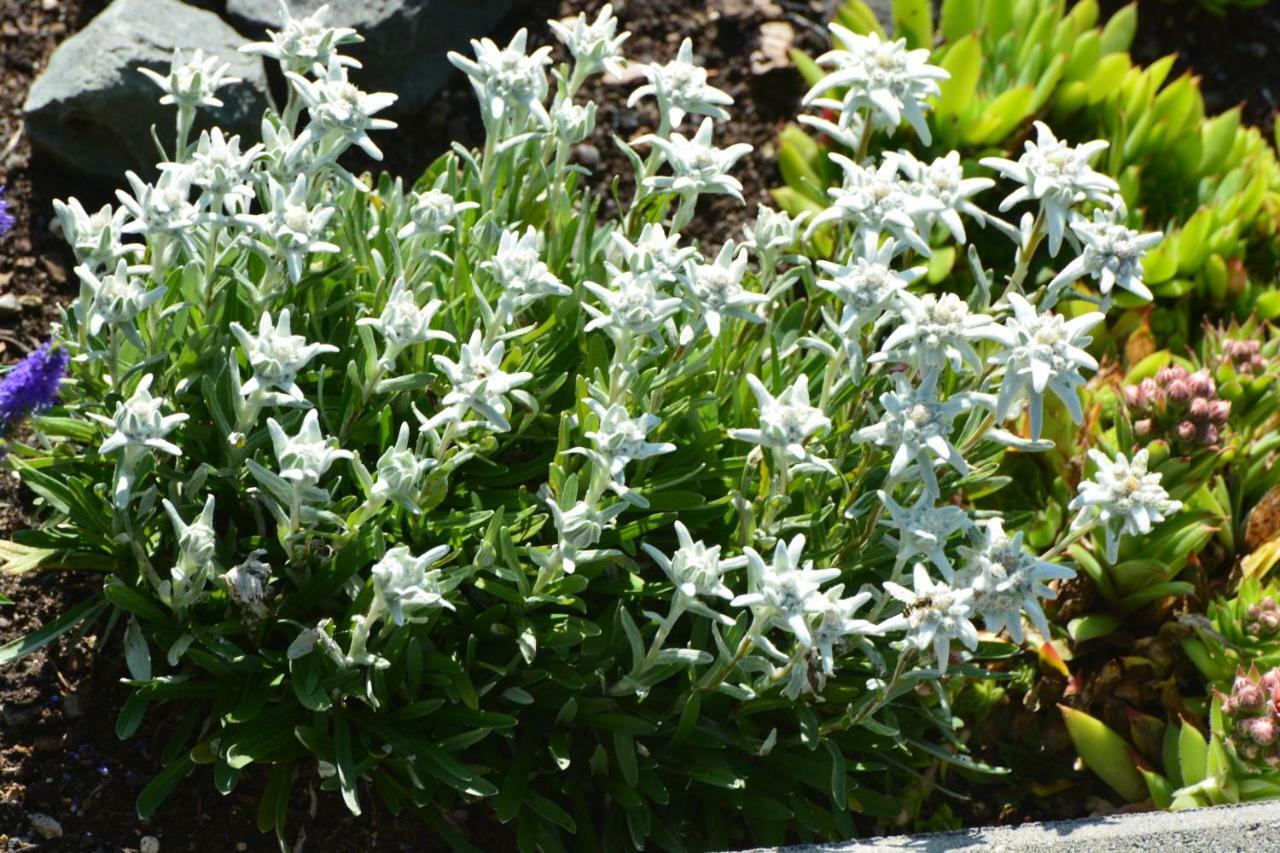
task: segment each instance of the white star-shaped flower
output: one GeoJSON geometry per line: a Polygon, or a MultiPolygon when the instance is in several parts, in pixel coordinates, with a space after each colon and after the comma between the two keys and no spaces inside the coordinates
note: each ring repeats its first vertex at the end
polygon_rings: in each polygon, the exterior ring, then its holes
{"type": "Polygon", "coordinates": [[[1079,423],[1083,416],[1078,389],[1087,382],[1080,372],[1081,368],[1096,371],[1099,364],[1085,349],[1091,341],[1088,331],[1106,318],[1101,312],[1090,312],[1069,320],[1051,312],[1039,312],[1020,294],[1010,293],[1006,295],[1014,313],[1004,324],[1004,348],[989,359],[990,364],[1005,366],[1005,371],[997,398],[996,417],[1003,421],[1009,417],[1016,402],[1025,398],[1030,402],[1031,439],[1039,439],[1042,431],[1044,394],[1049,390],[1064,403],[1075,423],[1079,423]]]}
{"type": "Polygon", "coordinates": [[[752,547],[743,548],[747,561],[749,592],[731,599],[732,606],[749,607],[769,626],[792,633],[803,646],[812,648],[813,640],[808,617],[812,609],[826,603],[819,589],[824,584],[838,577],[841,572],[836,568],[814,569],[812,561],[801,561],[805,540],[804,535],[798,534],[788,543],[779,539],[770,564],[752,547]]]}
{"type": "Polygon", "coordinates": [[[308,343],[304,336],[292,334],[290,309],[284,308],[274,323],[268,311],[261,315],[257,336],[251,334],[237,322],[231,322],[230,328],[238,340],[253,371],[253,377],[241,386],[242,396],[259,395],[266,402],[276,405],[295,405],[305,402],[303,391],[296,381],[298,373],[304,369],[316,355],[339,352],[337,347],[328,344],[308,343]]]}
{"type": "Polygon", "coordinates": [[[781,451],[794,462],[815,467],[832,474],[837,474],[830,462],[815,455],[804,446],[805,442],[818,431],[829,428],[832,422],[821,410],[810,405],[808,378],[802,375],[775,397],[755,375],[749,374],[746,380],[757,400],[759,415],[759,427],[754,429],[730,429],[727,434],[734,439],[781,451]]]}
{"type": "Polygon", "coordinates": [[[1039,199],[1048,234],[1050,254],[1056,255],[1060,247],[1072,207],[1086,201],[1105,201],[1120,188],[1113,179],[1092,169],[1089,162],[1110,144],[1104,140],[1095,140],[1075,147],[1057,139],[1046,124],[1036,121],[1037,141],[1026,141],[1024,152],[1017,161],[994,157],[982,158],[983,164],[1022,185],[1001,202],[1000,211],[1006,211],[1024,201],[1039,199]]]}
{"type": "Polygon", "coordinates": [[[372,568],[374,599],[371,609],[370,622],[386,613],[397,626],[426,620],[431,612],[438,609],[457,609],[443,596],[447,590],[442,581],[442,570],[430,568],[443,560],[450,551],[449,546],[435,546],[416,558],[408,546],[400,546],[389,550],[372,568]]]}
{"type": "Polygon", "coordinates": [[[972,591],[968,589],[954,589],[944,582],[931,580],[923,564],[917,563],[913,570],[913,589],[908,589],[891,581],[886,581],[883,586],[889,594],[906,605],[904,612],[889,618],[878,626],[884,632],[906,631],[906,641],[920,651],[925,651],[932,646],[940,672],[945,673],[948,669],[951,641],[958,638],[966,648],[975,649],[978,641],[977,630],[971,621],[972,611],[972,591]]]}
{"type": "Polygon", "coordinates": [[[966,562],[957,584],[970,590],[972,594],[970,605],[975,613],[982,616],[986,629],[992,633],[1005,629],[1016,643],[1023,643],[1021,616],[1024,612],[1046,641],[1051,638],[1049,625],[1040,603],[1041,598],[1056,599],[1056,591],[1045,585],[1045,581],[1073,578],[1076,573],[1071,568],[1039,559],[1023,548],[1023,534],[1020,530],[1011,537],[1004,531],[1002,519],[994,518],[981,523],[982,539],[973,547],[962,547],[959,552],[966,562]]]}
{"type": "Polygon", "coordinates": [[[688,138],[679,133],[674,133],[667,139],[649,133],[637,139],[636,144],[649,143],[661,151],[666,162],[671,168],[672,174],[652,176],[644,179],[644,186],[650,190],[673,192],[689,203],[702,194],[727,194],[743,202],[741,182],[728,173],[737,161],[753,150],[751,145],[743,143],[733,144],[721,150],[713,145],[713,122],[711,118],[705,118],[693,138],[688,138]]]}
{"type": "Polygon", "coordinates": [[[1154,526],[1182,508],[1182,502],[1171,499],[1161,484],[1162,474],[1148,472],[1148,451],[1144,448],[1136,453],[1130,461],[1122,453],[1111,459],[1096,449],[1091,449],[1088,454],[1098,468],[1094,478],[1080,483],[1078,492],[1068,508],[1079,511],[1072,523],[1073,529],[1078,529],[1094,520],[1104,526],[1107,559],[1113,563],[1118,559],[1119,540],[1122,535],[1136,536],[1148,534],[1154,526]]]}
{"type": "Polygon", "coordinates": [[[734,104],[732,97],[709,84],[707,70],[694,63],[692,39],[684,38],[675,60],[662,65],[654,64],[641,66],[648,83],[633,90],[626,105],[632,107],[646,96],[654,96],[669,128],[678,128],[689,113],[723,120],[730,116],[722,107],[734,104]]]}

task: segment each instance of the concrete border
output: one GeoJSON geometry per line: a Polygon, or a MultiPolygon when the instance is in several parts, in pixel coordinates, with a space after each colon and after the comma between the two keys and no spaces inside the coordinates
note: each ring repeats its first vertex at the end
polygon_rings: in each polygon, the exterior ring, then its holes
{"type": "Polygon", "coordinates": [[[1280,800],[1177,812],[1155,812],[1119,815],[1101,818],[1028,824],[1016,827],[989,827],[947,833],[886,837],[833,845],[789,847],[781,853],[867,853],[871,851],[911,851],[915,853],[940,853],[944,851],[986,850],[1014,853],[1048,851],[1143,851],[1211,851],[1217,853],[1228,851],[1280,851],[1280,800]]]}

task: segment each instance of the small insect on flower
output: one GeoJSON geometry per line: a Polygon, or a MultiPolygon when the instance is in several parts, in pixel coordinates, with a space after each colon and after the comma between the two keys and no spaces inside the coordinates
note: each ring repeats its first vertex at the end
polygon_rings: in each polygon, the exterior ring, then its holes
{"type": "Polygon", "coordinates": [[[69,354],[66,349],[50,340],[28,355],[0,380],[0,436],[9,434],[15,426],[29,416],[47,409],[57,402],[59,384],[66,371],[69,360],[69,354]]]}

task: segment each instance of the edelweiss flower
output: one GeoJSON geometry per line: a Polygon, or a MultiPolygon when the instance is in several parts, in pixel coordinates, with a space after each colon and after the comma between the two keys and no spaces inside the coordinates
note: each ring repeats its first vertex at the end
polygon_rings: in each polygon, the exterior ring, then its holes
{"type": "Polygon", "coordinates": [[[442,582],[442,570],[430,568],[444,559],[450,551],[449,546],[437,546],[414,558],[406,545],[389,550],[372,569],[374,601],[370,608],[369,621],[373,622],[384,614],[388,615],[396,625],[424,621],[428,618],[431,611],[442,608],[452,610],[457,609],[443,597],[447,589],[442,582]]]}
{"type": "Polygon", "coordinates": [[[225,212],[234,213],[247,211],[255,196],[253,186],[248,182],[253,176],[253,167],[262,152],[262,144],[255,145],[241,153],[239,136],[225,137],[221,129],[215,127],[210,131],[203,132],[190,156],[192,183],[201,189],[208,198],[201,201],[211,213],[225,212]]]}
{"type": "Polygon", "coordinates": [[[679,133],[674,133],[668,138],[647,134],[637,139],[636,144],[650,143],[660,150],[672,171],[672,175],[658,175],[644,179],[644,187],[657,191],[668,191],[678,194],[685,202],[692,203],[700,194],[726,194],[742,201],[742,184],[728,173],[735,163],[752,150],[752,146],[744,143],[734,144],[720,150],[712,144],[713,123],[711,118],[705,118],[693,138],[687,138],[679,133]]]}
{"type": "Polygon", "coordinates": [[[1000,210],[1005,211],[1024,201],[1039,199],[1048,234],[1050,254],[1056,255],[1061,244],[1071,207],[1086,201],[1106,201],[1119,187],[1113,179],[1092,169],[1089,161],[1110,145],[1107,141],[1097,140],[1074,147],[1056,138],[1050,128],[1042,122],[1036,121],[1037,137],[1036,142],[1026,141],[1024,152],[1017,161],[993,157],[983,158],[980,163],[1023,185],[1001,201],[1000,210]]]}
{"type": "Polygon", "coordinates": [[[567,150],[567,146],[572,146],[586,139],[595,130],[596,113],[597,109],[595,102],[589,102],[584,106],[568,100],[560,100],[553,108],[551,113],[558,144],[567,150]]]}
{"type": "Polygon", "coordinates": [[[322,239],[327,223],[335,211],[329,206],[309,207],[308,202],[308,181],[306,175],[298,175],[288,191],[272,177],[268,176],[268,192],[270,199],[270,211],[256,215],[241,214],[235,217],[236,222],[256,229],[271,241],[265,247],[285,263],[291,282],[296,284],[301,278],[309,255],[315,253],[338,253],[339,247],[322,239]]]}
{"type": "Polygon", "coordinates": [[[895,270],[890,266],[896,253],[893,239],[881,241],[876,234],[867,231],[863,236],[863,246],[850,264],[839,264],[824,260],[818,260],[818,267],[828,278],[816,280],[818,287],[834,294],[844,306],[840,325],[858,331],[875,322],[895,304],[908,285],[925,274],[926,268],[922,266],[903,271],[895,270]]]}
{"type": "Polygon", "coordinates": [[[162,500],[162,504],[172,523],[179,547],[179,561],[170,569],[170,578],[161,585],[160,596],[179,609],[192,605],[199,597],[215,565],[216,533],[213,527],[215,507],[215,497],[210,493],[199,516],[189,524],[182,519],[176,507],[166,499],[162,500]]]}
{"type": "Polygon", "coordinates": [[[303,336],[291,334],[291,310],[287,308],[281,311],[277,321],[273,322],[269,312],[264,312],[259,321],[258,335],[252,335],[237,322],[231,322],[230,328],[238,340],[253,371],[253,377],[240,387],[243,397],[258,395],[266,402],[275,405],[287,405],[306,404],[303,392],[296,382],[297,375],[316,355],[339,352],[338,348],[328,344],[308,343],[303,336]]]}
{"type": "Polygon", "coordinates": [[[279,0],[279,9],[283,24],[279,31],[267,30],[269,41],[249,44],[240,48],[241,52],[266,56],[277,61],[285,71],[307,73],[317,66],[325,69],[335,58],[344,65],[360,67],[355,59],[336,55],[337,47],[363,42],[363,38],[353,29],[345,27],[331,27],[327,25],[329,4],[322,5],[306,18],[297,18],[292,15],[285,0],[279,0]]]}
{"type": "Polygon", "coordinates": [[[1147,535],[1154,526],[1183,507],[1180,501],[1170,499],[1166,490],[1160,485],[1161,473],[1148,473],[1148,452],[1144,447],[1129,461],[1121,454],[1111,460],[1095,448],[1088,453],[1098,468],[1094,479],[1081,482],[1077,494],[1068,507],[1079,511],[1072,523],[1073,529],[1078,529],[1095,520],[1104,526],[1107,559],[1113,563],[1118,559],[1119,540],[1122,535],[1147,535]]]}
{"type": "MultiPolygon", "coordinates": [[[[293,85],[307,108],[310,122],[294,144],[297,149],[314,145],[322,148],[331,140],[341,140],[344,145],[356,145],[374,160],[382,160],[382,153],[367,134],[372,130],[387,130],[396,128],[396,122],[372,117],[377,113],[392,105],[399,97],[392,93],[365,93],[349,81],[346,66],[336,57],[331,57],[323,77],[313,81],[296,72],[287,71],[286,76],[293,85]]],[[[327,156],[334,158],[341,152],[334,149],[327,156]]]]}
{"type": "Polygon", "coordinates": [[[940,208],[923,214],[918,230],[927,235],[935,221],[942,223],[957,242],[963,244],[967,238],[961,214],[968,216],[981,223],[985,223],[985,212],[969,199],[973,196],[995,185],[995,181],[988,178],[965,178],[958,151],[954,151],[925,164],[908,151],[885,152],[884,161],[894,163],[900,172],[908,181],[907,187],[933,202],[940,208]]]}
{"type": "Polygon", "coordinates": [[[1159,243],[1163,236],[1162,232],[1141,233],[1125,226],[1114,211],[1097,210],[1092,221],[1079,216],[1071,222],[1071,230],[1081,242],[1082,252],[1072,261],[1050,282],[1049,292],[1055,294],[1068,285],[1082,278],[1089,277],[1097,281],[1104,298],[1104,306],[1109,305],[1113,288],[1118,287],[1148,301],[1153,300],[1153,295],[1143,282],[1143,259],[1147,250],[1159,243]]]}
{"type": "Polygon", "coordinates": [[[412,192],[409,213],[410,221],[397,232],[397,239],[405,240],[420,236],[433,242],[442,236],[453,233],[454,229],[453,222],[463,212],[478,208],[479,204],[472,202],[457,202],[454,197],[446,192],[436,189],[431,189],[420,192],[412,192]]]}
{"type": "Polygon", "coordinates": [[[449,61],[468,76],[480,102],[486,124],[505,121],[522,127],[531,115],[542,127],[550,127],[551,121],[543,102],[549,90],[545,67],[550,64],[551,46],[544,46],[526,55],[527,30],[520,29],[506,48],[500,48],[489,38],[470,41],[476,58],[471,60],[454,51],[448,54],[449,61]]]}
{"type": "Polygon", "coordinates": [[[377,478],[372,487],[371,496],[375,501],[393,501],[413,514],[420,514],[421,510],[417,503],[423,476],[436,464],[434,459],[421,459],[408,447],[410,428],[408,423],[402,423],[394,446],[387,448],[379,459],[376,468],[377,478]]]}
{"type": "Polygon", "coordinates": [[[884,413],[878,423],[857,430],[852,437],[853,442],[870,442],[893,451],[889,474],[889,483],[902,482],[908,469],[914,465],[928,494],[936,500],[941,495],[934,470],[935,460],[947,463],[963,476],[970,470],[959,450],[950,440],[955,418],[972,409],[974,396],[965,392],[956,393],[944,402],[937,397],[938,371],[927,372],[918,387],[913,387],[909,377],[902,373],[893,374],[895,389],[881,395],[880,400],[884,413]]]}
{"type": "Polygon", "coordinates": [[[176,105],[180,110],[194,111],[202,107],[211,108],[221,108],[224,103],[213,94],[223,86],[243,82],[238,78],[224,76],[231,65],[215,55],[206,56],[202,50],[196,48],[189,61],[184,62],[181,50],[175,49],[172,58],[168,75],[163,76],[148,68],[140,67],[136,70],[154,82],[164,93],[159,102],[164,105],[176,105]]]}
{"type": "Polygon", "coordinates": [[[943,208],[939,201],[914,192],[901,178],[896,164],[886,161],[875,167],[865,167],[838,153],[831,153],[829,158],[844,170],[843,185],[827,190],[833,204],[810,219],[806,234],[810,236],[827,222],[849,222],[861,232],[877,235],[888,233],[926,257],[931,253],[928,243],[918,232],[916,223],[927,215],[942,212],[943,208]]]}
{"type": "Polygon", "coordinates": [[[564,44],[575,61],[575,78],[585,78],[603,70],[619,76],[624,70],[626,62],[621,53],[621,46],[632,35],[628,32],[617,33],[618,21],[614,16],[612,4],[606,3],[601,9],[595,21],[589,23],[585,13],[558,21],[548,21],[548,26],[559,40],[564,44]]]}
{"type": "Polygon", "coordinates": [[[593,550],[604,532],[619,515],[631,506],[626,501],[617,501],[602,509],[584,500],[575,501],[573,495],[561,495],[565,502],[564,506],[552,496],[549,488],[544,485],[538,494],[548,506],[557,534],[556,548],[551,556],[535,549],[530,551],[530,557],[541,569],[549,566],[558,554],[563,571],[567,574],[575,573],[577,565],[586,563],[612,552],[593,550]]]}
{"type": "Polygon", "coordinates": [[[889,519],[882,519],[881,523],[893,530],[897,538],[896,570],[901,570],[913,557],[926,556],[949,583],[954,578],[954,568],[945,550],[948,539],[957,532],[968,530],[974,524],[966,511],[952,504],[935,504],[935,498],[927,491],[922,492],[914,504],[908,508],[900,505],[886,492],[882,490],[876,493],[889,513],[889,519]]]}
{"type": "Polygon", "coordinates": [[[841,101],[825,101],[841,112],[841,124],[845,125],[863,111],[871,117],[873,126],[894,133],[904,117],[926,145],[931,144],[931,133],[924,115],[928,98],[940,95],[939,81],[949,79],[950,75],[946,70],[928,63],[930,52],[924,49],[907,50],[905,38],[891,42],[882,40],[875,32],[860,36],[835,22],[828,27],[844,49],[834,49],[820,56],[816,63],[833,68],[804,98],[804,104],[817,104],[820,96],[835,90],[845,89],[841,101]]]}
{"type": "Polygon", "coordinates": [[[906,631],[906,641],[920,651],[925,651],[932,646],[940,672],[945,674],[948,668],[951,639],[960,639],[965,648],[975,649],[977,644],[977,631],[971,620],[973,591],[966,589],[954,589],[944,582],[933,582],[922,564],[916,564],[913,570],[913,589],[909,590],[891,581],[886,581],[883,586],[889,594],[906,605],[905,611],[879,624],[879,628],[884,632],[906,631]]]}
{"type": "Polygon", "coordinates": [[[795,245],[801,235],[801,227],[809,215],[808,210],[793,217],[784,211],[776,211],[764,205],[758,205],[756,220],[750,225],[743,225],[744,238],[743,247],[762,255],[784,251],[795,245]]]}
{"type": "Polygon", "coordinates": [[[1050,312],[1039,313],[1025,298],[1014,292],[1006,295],[1014,313],[1004,324],[1005,337],[1002,342],[1006,348],[991,357],[989,363],[1006,366],[996,404],[996,417],[1002,421],[1009,417],[1015,402],[1025,397],[1030,403],[1031,438],[1039,440],[1042,430],[1044,393],[1049,389],[1064,403],[1075,423],[1079,423],[1083,415],[1078,390],[1086,382],[1079,369],[1097,370],[1098,363],[1085,349],[1092,340],[1086,333],[1106,318],[1100,312],[1091,312],[1069,320],[1050,312]]]}
{"type": "Polygon", "coordinates": [[[627,106],[632,107],[646,96],[655,96],[666,127],[679,128],[687,114],[703,115],[709,118],[726,119],[730,116],[722,107],[733,104],[733,98],[726,93],[709,85],[707,69],[694,64],[692,39],[685,38],[680,47],[676,59],[664,65],[646,65],[641,68],[649,83],[635,89],[628,99],[627,106]]]}
{"type": "Polygon", "coordinates": [[[298,432],[292,436],[287,435],[279,423],[273,418],[268,418],[267,424],[280,470],[280,477],[294,486],[302,497],[318,500],[326,500],[327,494],[316,488],[321,479],[335,461],[353,458],[352,452],[336,448],[336,439],[325,437],[321,432],[317,410],[309,409],[298,432]]]}
{"type": "Polygon", "coordinates": [[[480,414],[491,429],[502,433],[512,428],[508,420],[510,404],[505,395],[534,377],[528,372],[506,373],[501,367],[505,352],[505,342],[498,341],[485,351],[480,331],[476,329],[468,342],[460,347],[459,358],[456,362],[442,355],[434,355],[433,360],[450,382],[451,390],[442,398],[443,411],[423,423],[424,427],[430,429],[452,421],[464,429],[476,425],[463,422],[462,418],[469,410],[480,414]]]}
{"type": "Polygon", "coordinates": [[[430,325],[435,315],[444,304],[440,299],[429,300],[426,305],[419,307],[413,292],[402,279],[396,281],[378,318],[367,317],[357,320],[357,325],[367,325],[377,330],[385,339],[385,348],[380,360],[384,368],[390,370],[399,354],[409,347],[435,340],[454,342],[453,336],[446,332],[432,329],[430,325]]]}
{"type": "Polygon", "coordinates": [[[586,332],[603,327],[613,336],[626,334],[639,336],[651,335],[684,304],[677,298],[663,296],[659,290],[657,276],[652,272],[624,272],[606,263],[611,285],[607,287],[585,280],[582,285],[604,303],[603,309],[584,302],[583,307],[594,318],[585,325],[586,332]]]}
{"type": "Polygon", "coordinates": [[[100,269],[113,268],[119,259],[139,256],[146,248],[138,243],[124,244],[122,240],[128,210],[122,206],[114,209],[109,205],[105,205],[93,214],[87,213],[79,201],[73,197],[66,201],[54,200],[53,205],[64,238],[72,247],[78,263],[95,272],[100,269]]]}
{"type": "Polygon", "coordinates": [[[120,450],[114,494],[116,508],[123,509],[128,506],[134,479],[134,468],[149,451],[158,451],[174,456],[182,456],[182,448],[164,438],[190,416],[184,413],[162,415],[161,410],[167,405],[164,397],[153,397],[149,390],[154,380],[154,375],[144,375],[129,399],[119,403],[111,420],[94,412],[86,413],[88,417],[115,431],[99,446],[99,453],[106,454],[120,450]]]}
{"type": "Polygon", "coordinates": [[[514,316],[537,300],[547,296],[570,296],[573,291],[562,283],[550,270],[541,257],[542,236],[536,228],[529,226],[523,234],[507,228],[502,232],[497,250],[492,258],[481,263],[480,267],[491,275],[502,289],[495,312],[498,324],[505,325],[514,316]]]}
{"type": "Polygon", "coordinates": [[[970,606],[975,613],[982,616],[987,630],[994,633],[1006,629],[1015,643],[1023,643],[1021,614],[1025,612],[1046,642],[1051,638],[1049,625],[1039,602],[1040,598],[1056,599],[1056,592],[1044,584],[1045,581],[1072,578],[1077,573],[1071,568],[1038,559],[1023,548],[1021,530],[1011,538],[1004,532],[1002,519],[994,518],[982,523],[983,540],[973,548],[963,547],[959,550],[966,563],[958,583],[972,592],[970,606]]]}
{"type": "Polygon", "coordinates": [[[591,398],[586,403],[599,421],[596,430],[585,433],[592,442],[595,450],[572,448],[570,452],[586,455],[608,472],[613,486],[624,497],[643,506],[647,503],[626,489],[625,468],[632,461],[646,459],[676,451],[676,445],[668,442],[649,442],[646,436],[662,422],[660,418],[646,413],[632,419],[623,405],[615,404],[607,408],[591,398]]]}
{"type": "Polygon", "coordinates": [[[749,546],[744,548],[747,564],[749,592],[731,599],[732,606],[750,607],[765,626],[778,628],[793,634],[803,647],[812,648],[813,640],[808,618],[810,611],[826,603],[820,591],[821,585],[840,576],[841,571],[836,568],[814,569],[812,561],[800,562],[806,537],[799,533],[789,543],[778,540],[771,563],[767,564],[759,553],[749,546]]]}
{"type": "Polygon", "coordinates": [[[827,677],[834,674],[837,648],[843,645],[852,637],[875,635],[882,633],[881,627],[867,620],[854,618],[853,614],[872,598],[868,590],[843,599],[844,584],[837,584],[824,592],[808,597],[807,608],[812,644],[822,663],[822,671],[827,677]]]}
{"type": "Polygon", "coordinates": [[[166,163],[155,186],[148,184],[131,171],[125,173],[133,194],[118,189],[115,194],[132,219],[120,230],[126,234],[139,234],[145,237],[168,237],[177,240],[190,250],[195,248],[193,236],[200,221],[200,210],[189,199],[194,173],[189,166],[166,163]]]}
{"type": "Polygon", "coordinates": [[[880,350],[869,358],[870,363],[895,362],[908,364],[923,372],[939,368],[949,363],[953,370],[959,371],[963,363],[976,373],[982,373],[982,360],[971,343],[980,340],[1003,340],[1004,332],[989,315],[972,313],[964,300],[954,293],[916,295],[902,289],[896,295],[901,305],[899,322],[881,344],[880,350]]]}
{"type": "MultiPolygon", "coordinates": [[[[675,587],[678,594],[686,599],[717,597],[729,600],[735,596],[724,583],[723,576],[726,572],[747,566],[748,560],[746,556],[720,559],[721,546],[708,546],[702,541],[695,542],[683,523],[676,521],[674,525],[680,547],[669,558],[654,546],[644,542],[641,546],[661,568],[675,587]]],[[[712,616],[720,622],[723,618],[719,613],[712,616]]]]}
{"type": "Polygon", "coordinates": [[[754,374],[748,374],[746,380],[757,400],[760,424],[759,429],[731,429],[727,432],[731,438],[778,450],[797,463],[816,467],[833,475],[837,473],[829,462],[815,455],[804,447],[804,442],[816,432],[830,427],[831,421],[821,410],[809,404],[808,378],[804,375],[798,376],[793,384],[774,397],[754,374]]]}
{"type": "Polygon", "coordinates": [[[645,223],[639,237],[633,245],[620,230],[612,232],[611,237],[628,269],[634,273],[651,272],[660,284],[677,280],[687,263],[701,259],[697,247],[680,247],[680,233],[674,232],[668,235],[660,223],[645,223]]]}
{"type": "Polygon", "coordinates": [[[712,337],[718,338],[723,318],[734,317],[753,323],[761,323],[765,320],[755,312],[756,306],[769,304],[770,296],[745,290],[742,285],[748,262],[747,252],[738,252],[735,242],[730,240],[722,248],[714,262],[691,265],[688,276],[681,280],[691,297],[689,306],[701,315],[712,337]]]}
{"type": "Polygon", "coordinates": [[[75,270],[89,294],[83,318],[91,335],[99,335],[104,325],[120,331],[135,346],[145,351],[146,346],[139,335],[135,322],[139,316],[164,297],[166,290],[163,285],[148,290],[148,281],[136,274],[147,275],[152,269],[146,266],[131,266],[121,257],[113,273],[98,276],[86,266],[79,266],[75,270]]]}

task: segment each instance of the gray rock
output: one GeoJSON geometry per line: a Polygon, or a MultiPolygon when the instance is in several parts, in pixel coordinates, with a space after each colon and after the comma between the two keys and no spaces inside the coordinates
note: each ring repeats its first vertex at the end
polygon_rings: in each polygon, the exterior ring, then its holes
{"type": "Polygon", "coordinates": [[[25,107],[28,131],[34,144],[78,174],[107,178],[118,184],[125,168],[151,175],[158,156],[150,135],[153,124],[162,143],[172,147],[176,109],[158,104],[162,92],[136,69],[141,65],[166,74],[175,48],[188,53],[197,47],[230,63],[228,75],[244,81],[218,90],[225,107],[215,111],[203,111],[197,129],[212,123],[257,140],[261,112],[266,102],[267,82],[260,58],[237,52],[244,38],[211,12],[199,10],[177,0],[117,0],[52,54],[48,66],[32,86],[25,107]]]}
{"type": "Polygon", "coordinates": [[[0,318],[10,318],[16,316],[22,312],[22,304],[17,296],[11,293],[0,294],[0,318]]]}
{"type": "Polygon", "coordinates": [[[33,831],[43,839],[55,839],[63,836],[63,828],[57,820],[43,813],[32,812],[28,816],[33,831]]]}
{"type": "MultiPolygon", "coordinates": [[[[512,0],[352,0],[330,1],[328,24],[355,28],[366,39],[362,44],[346,46],[342,52],[363,62],[363,69],[353,71],[352,78],[365,91],[390,91],[400,96],[393,111],[402,113],[423,106],[454,71],[445,54],[451,50],[469,53],[469,40],[487,35],[512,5],[512,0]]],[[[226,16],[250,38],[265,41],[267,29],[278,30],[282,24],[278,0],[227,0],[226,16]]],[[[323,4],[325,0],[292,0],[289,7],[295,17],[307,16],[323,4]]]]}

